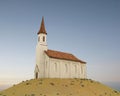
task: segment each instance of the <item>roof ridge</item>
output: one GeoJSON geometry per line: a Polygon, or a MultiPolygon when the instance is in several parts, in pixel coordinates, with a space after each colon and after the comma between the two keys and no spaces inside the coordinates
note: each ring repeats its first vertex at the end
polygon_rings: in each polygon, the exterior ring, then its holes
{"type": "Polygon", "coordinates": [[[86,64],[87,63],[81,60],[75,56],[73,54],[59,51],[49,49],[46,51],[45,52],[49,57],[59,59],[69,60],[79,62],[86,64]]]}
{"type": "Polygon", "coordinates": [[[48,49],[48,50],[57,52],[69,54],[73,55],[73,54],[66,52],[54,50],[48,49]]]}

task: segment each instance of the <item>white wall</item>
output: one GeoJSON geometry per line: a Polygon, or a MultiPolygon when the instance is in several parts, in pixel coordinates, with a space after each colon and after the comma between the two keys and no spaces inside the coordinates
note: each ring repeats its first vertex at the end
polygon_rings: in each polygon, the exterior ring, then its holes
{"type": "Polygon", "coordinates": [[[45,53],[42,55],[44,59],[42,63],[38,64],[38,68],[35,69],[35,73],[38,72],[39,74],[39,78],[87,78],[86,68],[86,64],[82,64],[79,62],[71,61],[67,60],[63,60],[59,59],[49,58],[45,53]]]}
{"type": "Polygon", "coordinates": [[[44,78],[86,78],[86,64],[82,64],[79,62],[71,61],[67,60],[63,60],[59,59],[49,58],[45,53],[45,60],[44,69],[45,67],[44,71],[45,75],[44,73],[44,78]]]}

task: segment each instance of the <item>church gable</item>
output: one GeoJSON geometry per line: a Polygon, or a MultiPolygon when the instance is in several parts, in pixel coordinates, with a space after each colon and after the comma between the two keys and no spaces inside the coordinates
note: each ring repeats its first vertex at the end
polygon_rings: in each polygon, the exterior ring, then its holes
{"type": "Polygon", "coordinates": [[[85,64],[87,63],[77,58],[73,55],[72,54],[63,52],[51,50],[48,50],[44,52],[49,56],[49,57],[59,59],[67,60],[79,62],[85,64]]]}

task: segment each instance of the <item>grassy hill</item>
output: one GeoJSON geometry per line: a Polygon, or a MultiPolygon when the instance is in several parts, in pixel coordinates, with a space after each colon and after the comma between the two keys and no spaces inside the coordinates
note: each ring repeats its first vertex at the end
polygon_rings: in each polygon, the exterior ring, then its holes
{"type": "Polygon", "coordinates": [[[114,90],[98,82],[92,80],[84,79],[34,79],[30,80],[24,81],[20,83],[17,85],[13,85],[13,87],[12,87],[0,92],[0,96],[120,96],[120,92],[114,90]]]}

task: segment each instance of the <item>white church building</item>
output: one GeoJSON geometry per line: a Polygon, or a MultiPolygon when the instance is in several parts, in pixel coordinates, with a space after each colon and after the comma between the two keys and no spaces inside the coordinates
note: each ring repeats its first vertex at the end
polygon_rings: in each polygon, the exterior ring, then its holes
{"type": "Polygon", "coordinates": [[[86,78],[87,75],[86,70],[86,62],[83,61],[74,56],[73,54],[69,53],[62,52],[48,49],[47,42],[47,34],[44,23],[44,19],[42,16],[42,20],[41,24],[40,29],[37,34],[38,36],[38,41],[36,47],[36,64],[34,72],[34,76],[36,79],[39,78],[86,78]]]}

